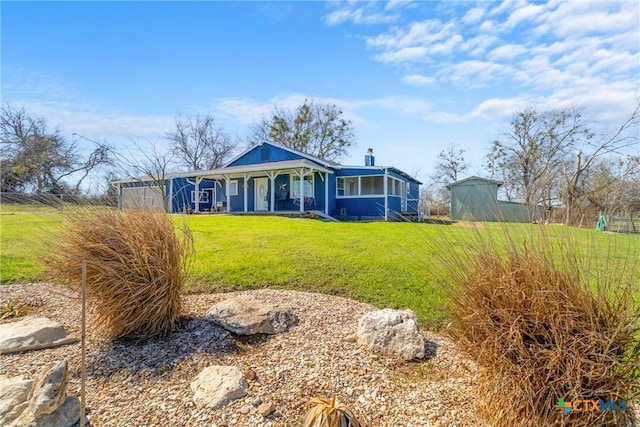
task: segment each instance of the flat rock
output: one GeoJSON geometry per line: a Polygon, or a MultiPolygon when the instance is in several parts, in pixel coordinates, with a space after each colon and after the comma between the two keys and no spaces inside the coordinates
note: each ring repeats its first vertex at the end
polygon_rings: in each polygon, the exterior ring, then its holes
{"type": "Polygon", "coordinates": [[[46,318],[36,318],[28,317],[20,321],[2,324],[0,324],[0,354],[5,354],[17,352],[41,349],[54,347],[78,341],[78,339],[67,334],[63,327],[58,323],[46,318]]]}
{"type": "Polygon", "coordinates": [[[357,342],[379,352],[390,355],[399,356],[405,360],[420,359],[425,357],[425,338],[419,333],[416,314],[410,310],[403,310],[383,309],[366,313],[359,319],[357,333],[357,342]]]}
{"type": "Polygon", "coordinates": [[[193,399],[197,406],[217,409],[227,405],[234,400],[244,397],[247,393],[248,385],[244,374],[238,367],[215,365],[206,368],[197,375],[195,379],[191,382],[190,386],[194,394],[193,399]]]}
{"type": "Polygon", "coordinates": [[[262,333],[267,334],[274,334],[283,332],[298,321],[290,309],[286,307],[261,301],[254,298],[244,296],[240,296],[235,298],[225,300],[216,304],[210,308],[207,314],[208,319],[219,325],[229,331],[241,335],[250,335],[262,333]]]}
{"type": "Polygon", "coordinates": [[[44,414],[36,417],[31,411],[24,411],[22,416],[9,425],[9,427],[73,427],[79,424],[80,416],[80,401],[78,397],[74,396],[69,396],[57,410],[49,414],[44,414]]]}

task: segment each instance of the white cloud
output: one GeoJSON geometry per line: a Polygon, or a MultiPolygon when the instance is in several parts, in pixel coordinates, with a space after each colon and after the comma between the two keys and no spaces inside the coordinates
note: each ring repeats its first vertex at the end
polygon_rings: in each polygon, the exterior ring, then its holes
{"type": "Polygon", "coordinates": [[[524,96],[503,99],[497,98],[488,99],[482,102],[473,110],[468,115],[469,118],[479,118],[489,120],[504,120],[510,118],[514,112],[531,105],[531,98],[524,96]]]}
{"type": "Polygon", "coordinates": [[[528,21],[535,22],[540,15],[546,10],[545,5],[537,5],[528,4],[514,10],[512,12],[507,20],[504,24],[505,29],[512,29],[517,26],[528,21]]]}
{"type": "Polygon", "coordinates": [[[29,114],[45,117],[50,126],[59,126],[62,131],[68,135],[76,133],[91,139],[100,139],[109,142],[115,138],[119,140],[153,139],[163,137],[165,132],[170,131],[176,124],[173,116],[148,116],[112,113],[104,113],[79,109],[72,105],[64,103],[24,101],[16,100],[15,104],[24,108],[29,114]]]}
{"type": "Polygon", "coordinates": [[[414,2],[410,0],[389,0],[385,5],[385,10],[397,9],[403,7],[407,7],[411,6],[415,3],[414,2]]]}
{"type": "Polygon", "coordinates": [[[419,61],[426,60],[428,52],[427,48],[422,46],[416,47],[407,47],[394,51],[385,52],[377,55],[375,58],[381,62],[390,63],[413,62],[419,61]]]}
{"type": "Polygon", "coordinates": [[[280,94],[264,101],[248,97],[240,97],[222,98],[214,100],[212,104],[212,110],[217,117],[238,122],[240,125],[245,127],[260,120],[264,117],[268,118],[273,112],[275,107],[290,111],[294,110],[305,102],[305,100],[314,101],[335,105],[343,111],[344,117],[356,123],[363,123],[367,121],[361,117],[356,113],[356,109],[352,103],[342,99],[327,97],[320,97],[296,93],[280,94]]]}
{"type": "Polygon", "coordinates": [[[464,51],[468,51],[471,56],[476,57],[484,55],[488,48],[494,44],[499,43],[500,39],[494,35],[482,34],[468,39],[465,43],[464,51]]]}
{"type": "Polygon", "coordinates": [[[635,1],[604,1],[598,2],[574,1],[572,2],[555,2],[556,8],[549,10],[540,17],[541,23],[536,30],[536,34],[553,33],[561,37],[580,37],[592,34],[607,34],[613,31],[617,32],[636,31],[640,20],[639,3],[635,1]]]}
{"type": "Polygon", "coordinates": [[[430,86],[437,82],[435,78],[422,75],[418,74],[412,74],[405,76],[402,80],[407,83],[411,85],[418,86],[430,86]]]}
{"type": "MultiPolygon", "coordinates": [[[[361,2],[347,2],[343,3],[339,3],[340,9],[332,11],[325,16],[325,23],[330,26],[337,25],[350,21],[355,24],[375,24],[390,23],[396,21],[399,16],[396,12],[388,12],[388,10],[396,9],[398,5],[386,8],[380,8],[378,2],[365,3],[361,2]]],[[[402,1],[396,3],[408,3],[402,1]]]]}
{"type": "Polygon", "coordinates": [[[492,81],[501,81],[503,78],[515,75],[516,71],[510,66],[496,62],[473,60],[469,60],[458,63],[445,68],[438,74],[439,78],[443,80],[447,80],[466,87],[480,87],[485,86],[492,81]]]}
{"type": "Polygon", "coordinates": [[[487,54],[487,58],[493,61],[506,59],[511,60],[520,55],[528,51],[528,49],[522,45],[512,44],[504,44],[494,49],[487,54]]]}
{"type": "Polygon", "coordinates": [[[394,27],[390,33],[367,39],[367,45],[371,47],[381,47],[390,49],[397,48],[403,48],[417,45],[428,45],[435,42],[448,39],[452,34],[454,30],[454,24],[449,24],[445,25],[439,20],[430,19],[423,21],[411,23],[406,31],[399,27],[394,27]]]}
{"type": "Polygon", "coordinates": [[[481,8],[476,7],[471,9],[466,13],[462,19],[462,22],[467,25],[474,24],[480,21],[483,17],[485,13],[485,10],[481,8]]]}

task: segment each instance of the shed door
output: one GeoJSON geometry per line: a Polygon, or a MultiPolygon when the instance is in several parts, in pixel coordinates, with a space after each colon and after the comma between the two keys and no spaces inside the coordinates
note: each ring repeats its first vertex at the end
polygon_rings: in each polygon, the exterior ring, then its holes
{"type": "Polygon", "coordinates": [[[162,194],[162,190],[158,185],[153,187],[137,187],[123,188],[122,201],[123,211],[143,210],[148,210],[156,212],[160,212],[164,211],[164,206],[162,194]]]}

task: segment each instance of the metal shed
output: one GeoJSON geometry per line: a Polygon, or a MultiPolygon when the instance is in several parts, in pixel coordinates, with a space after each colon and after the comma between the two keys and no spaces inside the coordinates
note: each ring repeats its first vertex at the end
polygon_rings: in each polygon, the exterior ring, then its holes
{"type": "Polygon", "coordinates": [[[452,220],[475,221],[533,222],[545,218],[545,212],[543,206],[530,205],[514,202],[502,201],[497,198],[498,189],[503,183],[499,181],[473,176],[446,186],[450,190],[451,206],[450,216],[452,220]]]}

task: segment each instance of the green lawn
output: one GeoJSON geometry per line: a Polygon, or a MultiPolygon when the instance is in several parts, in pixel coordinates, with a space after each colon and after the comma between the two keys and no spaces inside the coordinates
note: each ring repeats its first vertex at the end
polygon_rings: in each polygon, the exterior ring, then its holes
{"type": "MultiPolygon", "coordinates": [[[[220,291],[264,287],[295,289],[341,295],[372,303],[379,307],[410,308],[417,313],[422,323],[435,327],[446,324],[447,286],[446,274],[440,271],[441,263],[453,260],[452,254],[467,252],[473,244],[475,229],[467,227],[408,223],[335,223],[306,219],[260,216],[193,215],[189,216],[175,215],[176,224],[186,223],[193,233],[196,249],[195,263],[188,273],[188,283],[191,289],[220,291]]],[[[45,243],[64,219],[64,214],[54,210],[31,210],[0,206],[0,282],[5,283],[44,280],[42,270],[38,263],[38,254],[49,249],[45,243]]],[[[626,259],[629,245],[640,245],[639,236],[606,234],[590,230],[569,229],[562,227],[545,227],[548,235],[560,243],[570,230],[573,244],[592,250],[596,256],[607,256],[614,261],[626,259]]],[[[530,225],[509,225],[509,235],[517,239],[526,239],[535,227],[530,225]]],[[[500,224],[488,224],[481,231],[499,238],[505,234],[500,224]]]]}

